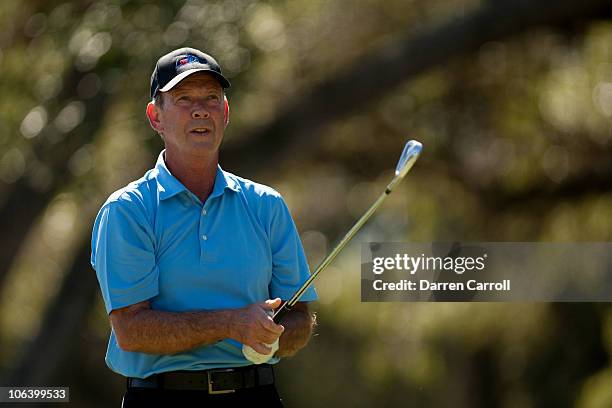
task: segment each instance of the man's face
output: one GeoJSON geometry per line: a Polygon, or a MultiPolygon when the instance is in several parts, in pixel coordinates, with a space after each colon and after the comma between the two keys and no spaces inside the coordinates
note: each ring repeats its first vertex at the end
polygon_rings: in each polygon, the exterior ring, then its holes
{"type": "Polygon", "coordinates": [[[160,129],[167,149],[182,156],[208,156],[212,153],[218,152],[222,139],[225,125],[224,120],[224,99],[222,87],[212,75],[200,71],[189,76],[163,95],[163,103],[161,107],[156,107],[160,129]]]}

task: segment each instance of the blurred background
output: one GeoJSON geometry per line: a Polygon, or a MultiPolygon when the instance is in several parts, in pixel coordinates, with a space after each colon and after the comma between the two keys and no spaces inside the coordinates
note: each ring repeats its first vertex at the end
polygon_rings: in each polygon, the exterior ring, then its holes
{"type": "Polygon", "coordinates": [[[80,1],[29,0],[0,2],[0,385],[69,385],[72,406],[95,407],[119,406],[125,382],[103,364],[110,327],[89,261],[91,224],[106,197],[153,166],[162,144],[145,119],[150,74],[158,57],[175,48],[192,45],[216,56],[233,85],[229,92],[231,117],[220,159],[224,169],[276,188],[285,198],[293,214],[312,268],[384,189],[407,138],[419,139],[426,148],[412,172],[318,282],[318,328],[307,349],[278,365],[279,387],[287,406],[578,407],[612,407],[612,309],[606,304],[360,303],[360,244],[372,241],[610,241],[612,237],[612,6],[608,0],[430,0],[154,1],[136,0],[80,1]]]}

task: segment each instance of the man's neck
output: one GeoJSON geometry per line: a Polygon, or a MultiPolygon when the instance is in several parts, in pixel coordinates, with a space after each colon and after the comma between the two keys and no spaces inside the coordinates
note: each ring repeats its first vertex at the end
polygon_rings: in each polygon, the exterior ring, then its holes
{"type": "Polygon", "coordinates": [[[176,178],[189,190],[199,198],[202,203],[204,203],[213,190],[216,176],[218,161],[218,154],[210,157],[198,157],[180,158],[172,152],[165,151],[164,158],[165,162],[172,175],[176,178]]]}

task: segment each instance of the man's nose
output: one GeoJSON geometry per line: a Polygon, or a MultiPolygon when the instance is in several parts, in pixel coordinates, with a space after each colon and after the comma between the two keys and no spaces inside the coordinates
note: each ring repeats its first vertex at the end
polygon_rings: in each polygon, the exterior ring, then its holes
{"type": "Polygon", "coordinates": [[[192,116],[194,119],[209,118],[210,115],[208,111],[203,103],[196,103],[192,111],[192,116]]]}

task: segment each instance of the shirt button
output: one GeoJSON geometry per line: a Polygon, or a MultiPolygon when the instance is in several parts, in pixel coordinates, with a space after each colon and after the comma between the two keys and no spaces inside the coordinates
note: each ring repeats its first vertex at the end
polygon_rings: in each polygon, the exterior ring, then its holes
{"type": "Polygon", "coordinates": [[[207,213],[206,209],[203,209],[202,212],[203,215],[206,215],[207,213]]]}
{"type": "Polygon", "coordinates": [[[205,240],[207,240],[207,236],[206,235],[202,235],[202,239],[205,240]]]}

